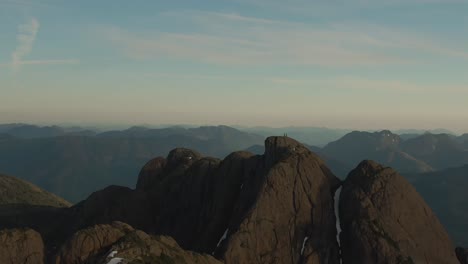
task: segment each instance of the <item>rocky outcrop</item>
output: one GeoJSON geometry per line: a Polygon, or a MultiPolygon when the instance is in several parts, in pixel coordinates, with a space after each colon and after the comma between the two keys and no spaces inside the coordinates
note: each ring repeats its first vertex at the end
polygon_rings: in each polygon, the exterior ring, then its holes
{"type": "Polygon", "coordinates": [[[257,184],[251,184],[244,187],[234,215],[220,241],[220,246],[215,253],[228,263],[339,263],[338,246],[336,239],[335,218],[333,210],[333,194],[339,184],[339,180],[325,167],[323,161],[301,144],[287,137],[271,137],[266,140],[266,149],[265,154],[262,158],[263,165],[257,169],[253,178],[257,179],[257,184]]]}
{"type": "Polygon", "coordinates": [[[149,264],[156,263],[174,263],[197,264],[221,264],[221,262],[209,255],[196,253],[184,250],[179,246],[175,240],[170,237],[164,236],[151,236],[139,230],[136,230],[123,237],[116,243],[112,245],[105,255],[100,258],[96,263],[108,264],[113,262],[121,261],[124,263],[145,263],[149,264]]]}
{"type": "Polygon", "coordinates": [[[340,236],[341,240],[343,263],[430,263],[457,263],[452,244],[446,232],[432,211],[417,192],[405,179],[392,169],[384,167],[372,161],[364,161],[350,173],[343,185],[340,200],[339,210],[342,232],[340,236]]]}
{"type": "Polygon", "coordinates": [[[130,232],[135,231],[132,227],[124,223],[118,222],[114,222],[109,225],[98,225],[81,230],[77,232],[63,245],[55,259],[55,264],[74,264],[89,263],[97,260],[99,256],[107,252],[109,247],[130,232]]]}
{"type": "Polygon", "coordinates": [[[183,263],[218,264],[222,263],[210,256],[182,250],[173,238],[162,236],[151,236],[124,223],[118,222],[114,222],[109,225],[97,225],[78,231],[67,241],[55,258],[55,264],[82,264],[133,263],[183,263]]]}
{"type": "Polygon", "coordinates": [[[8,229],[0,231],[0,263],[5,264],[40,264],[44,263],[44,245],[40,234],[31,229],[8,229]]]}
{"type": "Polygon", "coordinates": [[[460,248],[456,248],[456,253],[457,257],[461,264],[468,264],[468,249],[460,248]]]}
{"type": "Polygon", "coordinates": [[[193,151],[182,149],[177,149],[170,153],[167,160],[159,158],[150,161],[141,171],[137,190],[146,191],[149,195],[153,212],[158,212],[151,227],[145,230],[155,234],[164,234],[174,237],[184,248],[209,253],[214,252],[217,257],[223,259],[228,263],[338,263],[338,246],[336,240],[335,218],[333,212],[333,194],[340,181],[328,170],[320,158],[296,141],[286,137],[271,137],[266,140],[265,155],[259,156],[244,152],[235,152],[221,161],[211,158],[202,157],[193,151]]]}

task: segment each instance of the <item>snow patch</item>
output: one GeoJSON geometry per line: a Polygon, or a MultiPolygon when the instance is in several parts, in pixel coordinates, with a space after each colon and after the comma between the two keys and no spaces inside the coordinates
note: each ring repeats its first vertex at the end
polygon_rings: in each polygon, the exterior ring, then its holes
{"type": "Polygon", "coordinates": [[[118,252],[119,251],[112,251],[108,254],[107,258],[114,258],[115,256],[118,252]]]}
{"type": "Polygon", "coordinates": [[[303,241],[301,251],[301,255],[303,255],[305,248],[305,246],[309,238],[310,237],[306,236],[303,241]]]}
{"type": "Polygon", "coordinates": [[[124,259],[122,258],[113,258],[106,264],[119,264],[123,263],[124,259]]]}
{"type": "Polygon", "coordinates": [[[216,248],[218,248],[223,241],[227,238],[227,236],[229,229],[226,229],[223,235],[218,242],[216,248]]]}
{"type": "MultiPolygon", "coordinates": [[[[219,240],[215,249],[216,250],[220,245],[227,237],[227,236],[229,229],[226,229],[223,235],[219,240]]],[[[214,252],[213,250],[212,255],[214,255],[215,251],[214,252]]]]}

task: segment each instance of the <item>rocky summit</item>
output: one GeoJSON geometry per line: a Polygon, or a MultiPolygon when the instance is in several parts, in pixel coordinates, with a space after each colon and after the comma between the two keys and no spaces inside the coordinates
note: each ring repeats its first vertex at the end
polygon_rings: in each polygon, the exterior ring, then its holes
{"type": "MultiPolygon", "coordinates": [[[[94,193],[85,200],[69,208],[15,207],[0,210],[0,225],[23,237],[23,242],[0,252],[0,259],[23,258],[23,252],[33,251],[38,262],[24,262],[33,263],[75,264],[80,263],[96,264],[121,263],[224,263],[306,263],[310,264],[367,263],[458,263],[455,250],[447,234],[431,210],[410,184],[395,171],[370,161],[364,161],[350,173],[344,183],[337,179],[320,158],[299,142],[287,137],[271,137],[266,139],[264,153],[258,156],[248,152],[234,152],[222,160],[203,156],[194,150],[179,148],[172,150],[167,157],[156,157],[146,163],[141,169],[135,189],[118,186],[111,186],[94,193]],[[341,185],[342,189],[339,201],[339,220],[335,212],[335,193],[341,185]],[[340,221],[342,232],[338,234],[336,220],[340,221]]],[[[457,250],[458,259],[462,259],[465,251],[457,250]]]]}
{"type": "Polygon", "coordinates": [[[401,176],[391,168],[384,167],[372,161],[364,161],[350,173],[344,183],[340,199],[339,210],[342,232],[340,236],[343,263],[441,263],[457,263],[454,248],[446,232],[432,211],[412,186],[401,176]]]}

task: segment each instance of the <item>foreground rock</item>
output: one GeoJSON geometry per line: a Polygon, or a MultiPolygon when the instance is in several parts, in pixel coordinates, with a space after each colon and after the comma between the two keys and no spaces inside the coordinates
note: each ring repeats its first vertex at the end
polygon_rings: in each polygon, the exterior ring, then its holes
{"type": "Polygon", "coordinates": [[[130,232],[135,231],[132,227],[124,223],[119,222],[115,222],[109,225],[98,225],[81,230],[75,233],[62,247],[55,261],[56,264],[71,264],[88,263],[98,258],[98,256],[105,253],[111,245],[130,232]]]}
{"type": "Polygon", "coordinates": [[[110,248],[105,255],[101,257],[97,263],[107,264],[112,261],[121,261],[124,263],[141,263],[145,264],[162,263],[173,263],[196,264],[221,264],[221,262],[209,255],[196,253],[184,250],[179,246],[175,240],[170,237],[164,236],[151,236],[139,230],[136,230],[128,234],[121,239],[110,248]]]}
{"type": "Polygon", "coordinates": [[[457,258],[458,258],[461,264],[468,264],[468,249],[461,248],[457,248],[456,251],[457,258]]]}
{"type": "Polygon", "coordinates": [[[42,239],[39,233],[31,229],[7,229],[0,231],[0,263],[5,264],[40,264],[44,263],[44,247],[42,239]]]}
{"type": "Polygon", "coordinates": [[[354,170],[350,174],[344,183],[340,199],[340,206],[339,210],[342,232],[340,236],[341,240],[343,263],[439,263],[457,263],[453,245],[444,229],[434,214],[421,197],[407,181],[391,168],[386,168],[371,161],[364,161],[354,170]]]}
{"type": "Polygon", "coordinates": [[[118,222],[114,222],[109,225],[98,225],[81,230],[74,234],[61,249],[55,260],[55,264],[76,264],[85,263],[89,264],[126,263],[181,263],[220,264],[220,262],[210,256],[198,254],[181,249],[175,241],[169,237],[154,237],[133,228],[125,223],[118,222]]]}

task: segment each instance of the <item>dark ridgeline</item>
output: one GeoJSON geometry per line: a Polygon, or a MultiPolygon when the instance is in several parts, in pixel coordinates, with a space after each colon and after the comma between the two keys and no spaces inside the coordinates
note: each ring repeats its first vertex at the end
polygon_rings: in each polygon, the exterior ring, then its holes
{"type": "MultiPolygon", "coordinates": [[[[457,263],[455,249],[442,226],[425,202],[407,181],[393,170],[371,162],[362,162],[344,181],[339,208],[341,224],[341,259],[335,224],[334,193],[341,184],[320,158],[303,145],[287,137],[271,137],[266,140],[264,155],[256,155],[246,152],[235,152],[223,159],[209,158],[189,149],[176,148],[165,158],[160,157],[150,160],[141,170],[136,189],[116,186],[111,186],[94,193],[86,200],[70,208],[45,208],[33,206],[12,211],[0,210],[0,225],[8,230],[3,232],[30,233],[23,244],[10,248],[9,252],[18,252],[27,246],[32,252],[44,252],[46,263],[107,263],[112,256],[141,262],[134,263],[314,263],[416,263],[457,263]],[[40,233],[46,249],[41,251],[41,243],[34,242],[38,235],[26,229],[11,229],[30,227],[40,233]]],[[[0,256],[0,263],[11,263],[8,253],[0,256]]],[[[460,248],[457,252],[459,257],[464,254],[460,248]]],[[[29,260],[23,263],[43,263],[29,260]]]]}

